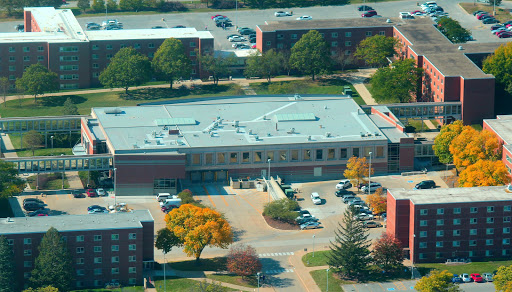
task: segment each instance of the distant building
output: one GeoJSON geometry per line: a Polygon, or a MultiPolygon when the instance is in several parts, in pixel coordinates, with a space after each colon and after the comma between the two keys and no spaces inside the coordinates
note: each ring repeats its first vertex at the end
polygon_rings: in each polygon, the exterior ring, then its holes
{"type": "Polygon", "coordinates": [[[509,173],[512,174],[512,115],[499,115],[494,119],[483,120],[483,129],[488,130],[496,134],[500,142],[503,146],[502,150],[502,161],[505,165],[509,173]]]}
{"type": "Polygon", "coordinates": [[[443,188],[419,190],[389,189],[387,193],[387,233],[400,240],[409,258],[415,263],[452,261],[462,259],[480,260],[497,259],[510,259],[511,254],[512,202],[512,193],[506,192],[504,186],[497,187],[443,188]]]}
{"type": "Polygon", "coordinates": [[[104,287],[105,283],[118,281],[122,285],[143,285],[143,269],[152,268],[154,260],[154,220],[148,210],[137,210],[126,213],[54,216],[32,217],[19,217],[0,220],[0,234],[6,237],[14,252],[14,259],[18,278],[17,282],[25,288],[38,255],[38,247],[44,235],[50,227],[56,228],[67,244],[72,259],[73,271],[75,279],[74,288],[83,288],[104,287]]]}

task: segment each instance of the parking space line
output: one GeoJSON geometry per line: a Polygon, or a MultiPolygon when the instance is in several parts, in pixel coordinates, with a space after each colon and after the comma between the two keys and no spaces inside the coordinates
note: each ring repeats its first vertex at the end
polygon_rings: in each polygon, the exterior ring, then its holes
{"type": "Polygon", "coordinates": [[[397,290],[407,290],[405,286],[402,282],[394,282],[395,286],[399,289],[397,290]]]}
{"type": "MultiPolygon", "coordinates": [[[[238,196],[242,199],[246,202],[252,207],[259,213],[261,214],[263,212],[257,208],[253,205],[247,200],[241,196],[238,196]]],[[[233,190],[237,195],[239,194],[234,190],[236,189],[233,189],[233,190]]]]}
{"type": "Polygon", "coordinates": [[[209,199],[213,206],[213,207],[217,207],[216,206],[211,197],[206,187],[207,186],[202,185],[204,186],[202,186],[209,199]]]}
{"type": "Polygon", "coordinates": [[[378,283],[380,287],[381,287],[383,291],[387,291],[386,290],[382,285],[381,283],[378,283]]]}
{"type": "Polygon", "coordinates": [[[359,291],[357,288],[355,284],[353,284],[354,289],[357,291],[359,291]]]}
{"type": "Polygon", "coordinates": [[[226,205],[226,206],[230,206],[229,205],[225,199],[223,194],[222,196],[222,192],[218,185],[215,186],[215,187],[219,194],[222,199],[226,205]]]}

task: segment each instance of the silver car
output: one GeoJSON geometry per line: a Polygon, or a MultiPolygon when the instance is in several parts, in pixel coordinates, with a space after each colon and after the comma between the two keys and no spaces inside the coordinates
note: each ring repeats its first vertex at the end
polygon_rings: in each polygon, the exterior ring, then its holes
{"type": "Polygon", "coordinates": [[[482,276],[483,279],[488,282],[492,282],[493,280],[493,275],[490,273],[483,273],[482,276]]]}
{"type": "Polygon", "coordinates": [[[315,229],[319,228],[320,224],[321,223],[315,222],[309,222],[305,223],[301,225],[300,224],[300,228],[301,230],[310,229],[315,229]]]}

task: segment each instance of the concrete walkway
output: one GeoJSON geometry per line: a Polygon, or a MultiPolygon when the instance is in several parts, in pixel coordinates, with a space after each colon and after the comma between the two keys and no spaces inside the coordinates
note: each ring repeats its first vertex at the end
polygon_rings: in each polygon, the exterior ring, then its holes
{"type": "Polygon", "coordinates": [[[324,269],[324,270],[328,268],[328,266],[324,266],[306,267],[302,261],[302,257],[307,253],[303,249],[298,251],[294,252],[294,255],[290,256],[289,260],[290,264],[294,267],[294,269],[300,281],[304,288],[304,291],[313,292],[321,292],[320,288],[319,288],[309,272],[316,270],[324,269]]]}
{"type": "Polygon", "coordinates": [[[371,95],[364,83],[371,75],[375,73],[377,69],[359,69],[358,71],[345,73],[340,76],[347,81],[351,83],[364,101],[368,105],[377,105],[377,103],[371,95]]]}
{"type": "Polygon", "coordinates": [[[255,91],[250,87],[249,83],[240,83],[240,85],[242,89],[243,90],[245,95],[257,95],[255,91]]]}

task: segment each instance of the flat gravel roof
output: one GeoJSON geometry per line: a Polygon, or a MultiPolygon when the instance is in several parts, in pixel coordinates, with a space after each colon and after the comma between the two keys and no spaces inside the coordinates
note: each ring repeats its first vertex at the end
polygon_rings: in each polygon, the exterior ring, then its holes
{"type": "Polygon", "coordinates": [[[442,188],[417,190],[395,189],[388,189],[388,192],[397,200],[410,199],[415,205],[436,204],[452,204],[463,203],[482,202],[505,201],[512,201],[512,193],[505,192],[505,186],[493,186],[491,187],[451,188],[442,188]]]}

